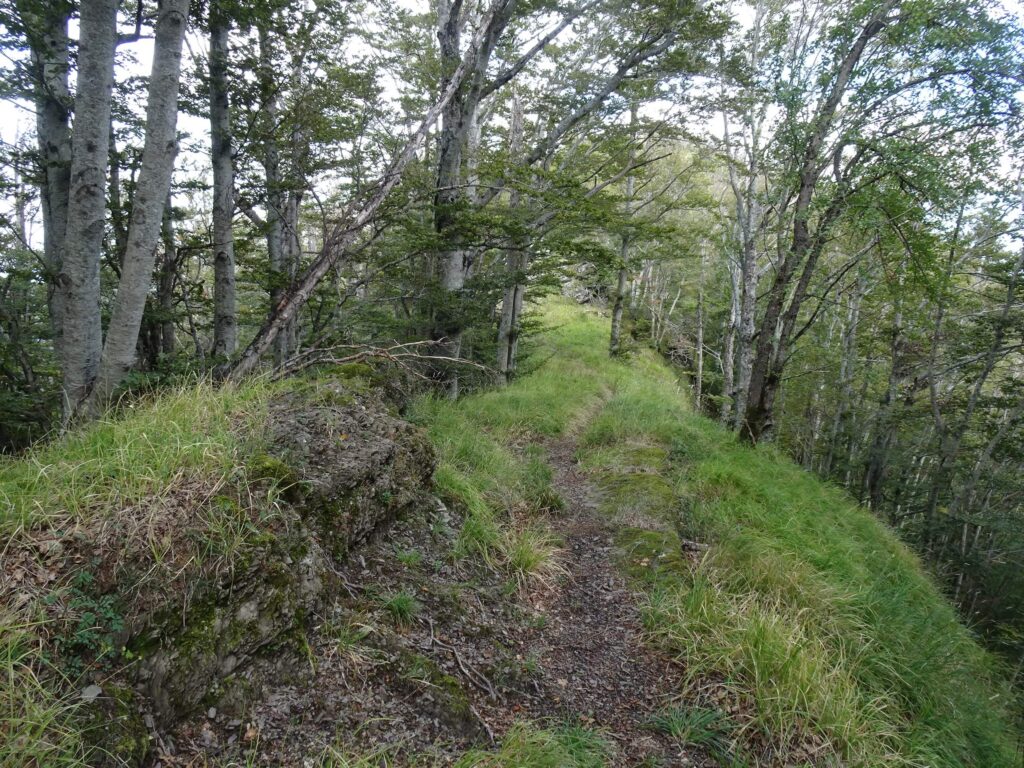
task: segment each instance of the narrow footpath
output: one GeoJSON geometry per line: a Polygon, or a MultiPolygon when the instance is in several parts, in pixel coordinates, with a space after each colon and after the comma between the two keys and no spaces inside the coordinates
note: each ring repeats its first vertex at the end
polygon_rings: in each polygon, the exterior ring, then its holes
{"type": "Polygon", "coordinates": [[[548,513],[543,521],[560,541],[559,575],[546,584],[510,593],[509,581],[490,568],[451,561],[450,551],[461,520],[442,505],[414,519],[400,520],[363,549],[353,552],[336,574],[343,588],[291,670],[277,670],[255,705],[249,706],[240,693],[239,712],[210,710],[165,737],[156,766],[349,766],[337,758],[376,753],[390,761],[365,765],[451,766],[470,749],[498,745],[516,722],[528,721],[541,726],[578,725],[600,733],[611,746],[610,766],[701,766],[699,757],[682,754],[678,744],[650,727],[650,717],[670,703],[679,686],[680,670],[643,642],[637,596],[618,566],[613,526],[601,513],[599,493],[577,463],[575,438],[568,436],[546,444],[553,489],[563,501],[562,509],[548,513]]]}

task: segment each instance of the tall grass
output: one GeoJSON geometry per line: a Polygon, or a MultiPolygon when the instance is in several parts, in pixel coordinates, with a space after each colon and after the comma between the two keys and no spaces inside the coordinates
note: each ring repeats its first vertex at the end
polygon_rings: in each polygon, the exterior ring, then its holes
{"type": "Polygon", "coordinates": [[[25,528],[38,529],[60,527],[116,511],[161,491],[186,470],[227,474],[241,464],[242,436],[253,432],[244,427],[263,414],[268,388],[256,385],[216,388],[206,381],[164,393],[157,399],[134,406],[129,413],[109,420],[96,422],[16,458],[0,457],[0,536],[7,540],[25,528]]]}
{"type": "Polygon", "coordinates": [[[78,702],[55,692],[44,676],[56,673],[46,668],[46,662],[41,656],[31,627],[5,610],[0,608],[0,767],[45,766],[55,768],[85,768],[87,753],[81,734],[71,721],[78,702]]]}
{"type": "Polygon", "coordinates": [[[796,749],[815,764],[862,766],[1019,766],[1011,697],[996,661],[978,645],[916,559],[885,526],[835,488],[827,486],[770,449],[752,450],[674,397],[659,376],[637,375],[608,402],[583,435],[581,449],[599,481],[616,491],[606,496],[608,511],[629,518],[630,488],[647,494],[654,472],[669,490],[661,504],[645,506],[673,530],[668,547],[679,548],[682,538],[698,538],[711,547],[693,567],[677,568],[652,580],[644,616],[651,639],[678,655],[688,673],[691,693],[717,684],[745,719],[741,725],[751,743],[768,744],[776,754],[796,749]]]}

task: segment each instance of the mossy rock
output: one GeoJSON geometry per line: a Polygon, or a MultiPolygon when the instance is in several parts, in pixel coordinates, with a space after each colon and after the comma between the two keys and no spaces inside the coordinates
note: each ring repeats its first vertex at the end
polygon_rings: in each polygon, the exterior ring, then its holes
{"type": "Polygon", "coordinates": [[[114,767],[123,768],[143,765],[150,750],[150,735],[134,693],[130,688],[119,686],[105,680],[99,694],[93,699],[84,703],[78,711],[83,717],[81,728],[83,736],[92,749],[90,763],[100,768],[114,767]]]}
{"type": "Polygon", "coordinates": [[[616,542],[618,549],[618,566],[629,578],[646,585],[670,584],[677,583],[680,576],[689,574],[691,567],[689,562],[682,553],[680,538],[674,530],[649,530],[637,528],[624,528],[617,533],[616,542]]]}
{"type": "Polygon", "coordinates": [[[660,475],[648,472],[630,472],[622,473],[604,474],[598,478],[598,486],[603,495],[605,511],[613,515],[623,515],[638,514],[673,523],[678,516],[681,508],[680,500],[673,486],[660,475]]]}
{"type": "Polygon", "coordinates": [[[301,476],[288,462],[277,456],[264,452],[260,452],[249,458],[246,469],[249,478],[254,481],[268,481],[289,501],[295,501],[301,498],[302,493],[301,476]]]}

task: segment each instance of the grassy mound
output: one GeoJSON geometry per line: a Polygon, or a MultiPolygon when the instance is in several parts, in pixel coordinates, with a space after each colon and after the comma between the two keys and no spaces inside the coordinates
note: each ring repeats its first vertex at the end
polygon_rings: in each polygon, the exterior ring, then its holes
{"type": "Polygon", "coordinates": [[[246,486],[242,468],[253,451],[244,436],[254,434],[253,425],[265,416],[268,390],[260,386],[214,390],[209,384],[201,384],[168,393],[152,403],[138,405],[125,417],[97,423],[18,458],[0,460],[0,674],[0,765],[80,766],[89,761],[89,726],[79,716],[78,678],[122,651],[116,641],[125,628],[127,607],[152,585],[158,592],[176,579],[230,567],[249,541],[260,536],[260,519],[275,511],[274,499],[245,498],[237,492],[246,486]],[[118,596],[97,596],[96,579],[117,580],[120,564],[149,562],[148,578],[118,596]],[[183,497],[206,497],[198,515],[182,520],[183,497]],[[100,563],[112,565],[101,573],[100,563]],[[63,658],[54,660],[54,647],[63,658]],[[89,658],[85,669],[79,658],[89,658]]]}

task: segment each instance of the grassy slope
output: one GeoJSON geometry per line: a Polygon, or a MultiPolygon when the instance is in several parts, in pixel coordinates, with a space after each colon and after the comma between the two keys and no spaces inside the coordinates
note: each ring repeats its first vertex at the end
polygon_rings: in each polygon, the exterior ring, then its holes
{"type": "MultiPolygon", "coordinates": [[[[814,764],[968,766],[1015,766],[1013,727],[1009,726],[1007,692],[995,681],[999,671],[960,625],[918,564],[882,525],[834,491],[770,451],[751,451],[691,410],[671,371],[646,352],[620,363],[606,358],[606,321],[576,308],[556,304],[545,311],[552,327],[534,359],[551,359],[510,388],[465,398],[456,404],[426,398],[417,404],[412,417],[427,429],[439,454],[437,491],[467,514],[455,556],[479,556],[518,579],[558,577],[542,510],[551,504],[548,469],[530,439],[580,430],[580,457],[606,492],[607,511],[622,523],[623,564],[646,586],[650,639],[682,658],[689,673],[689,700],[720,708],[729,749],[753,762],[769,747],[814,764]],[[680,556],[681,537],[710,542],[708,555],[693,561],[680,556]]],[[[266,393],[259,390],[177,393],[123,421],[100,426],[17,461],[0,463],[0,534],[6,540],[32,530],[62,529],[150,495],[196,473],[226,479],[250,449],[238,443],[232,424],[262,411],[266,393]]],[[[22,735],[34,728],[41,738],[11,740],[0,727],[0,765],[17,765],[36,744],[43,765],[76,764],[77,735],[55,740],[66,704],[35,684],[40,665],[22,616],[0,627],[0,719],[17,720],[22,735]]],[[[498,753],[467,755],[462,766],[598,766],[611,763],[598,737],[573,728],[540,731],[525,727],[512,733],[498,753]]],[[[217,556],[230,557],[233,536],[212,519],[205,539],[218,541],[217,556]]],[[[663,721],[684,741],[697,739],[685,713],[667,713],[663,721]]],[[[324,754],[322,765],[368,765],[339,755],[324,754]]]]}
{"type": "Polygon", "coordinates": [[[462,540],[485,551],[502,539],[501,524],[519,506],[528,506],[530,471],[508,446],[527,437],[559,434],[599,408],[582,429],[579,454],[605,492],[608,512],[620,517],[626,564],[645,563],[633,572],[649,585],[646,615],[652,640],[679,656],[688,671],[692,695],[714,693],[730,724],[730,738],[752,763],[782,753],[811,764],[1011,767],[1018,764],[1009,692],[999,681],[1001,672],[958,620],[918,562],[884,525],[832,488],[770,450],[752,450],[692,410],[669,370],[644,352],[624,364],[607,360],[605,353],[606,322],[580,310],[555,305],[547,313],[556,329],[545,341],[550,361],[509,389],[467,398],[455,406],[430,400],[422,404],[416,417],[428,428],[441,457],[437,478],[440,490],[472,511],[462,540]],[[707,554],[693,565],[678,556],[681,536],[710,543],[707,554]]]}
{"type": "MultiPolygon", "coordinates": [[[[66,582],[67,574],[81,569],[88,576],[88,561],[76,566],[65,555],[81,541],[101,542],[113,562],[152,561],[152,583],[223,564],[229,567],[248,539],[261,533],[251,523],[245,506],[204,505],[204,515],[188,520],[188,551],[180,551],[180,537],[168,535],[175,495],[184,489],[214,491],[245,484],[244,462],[254,449],[241,436],[257,433],[245,425],[262,421],[269,390],[263,386],[215,389],[205,383],[167,393],[154,402],[137,405],[126,417],[97,423],[33,450],[18,459],[0,458],[0,578],[9,580],[0,584],[0,766],[79,766],[88,763],[88,750],[75,717],[78,706],[75,680],[61,680],[68,671],[52,666],[43,638],[66,633],[86,644],[100,644],[120,619],[113,612],[104,616],[100,605],[66,599],[74,585],[66,582]]],[[[273,499],[252,499],[260,514],[274,509],[273,499]]]]}

